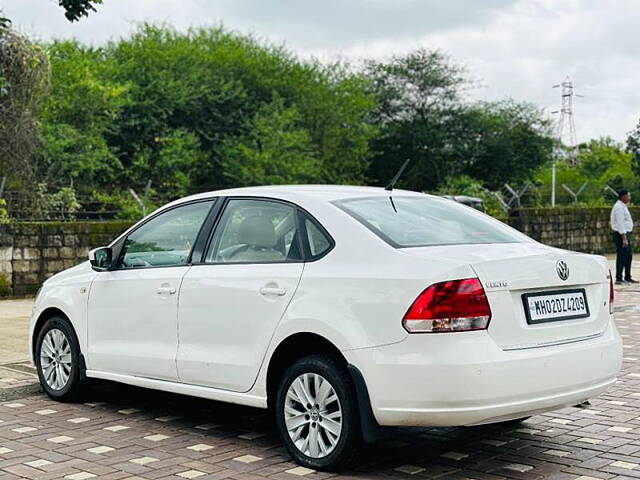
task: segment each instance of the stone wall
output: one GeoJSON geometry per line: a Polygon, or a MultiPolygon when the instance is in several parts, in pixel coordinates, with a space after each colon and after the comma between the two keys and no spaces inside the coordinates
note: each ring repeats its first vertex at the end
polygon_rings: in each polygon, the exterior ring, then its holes
{"type": "Polygon", "coordinates": [[[111,221],[109,222],[18,222],[0,226],[0,296],[16,295],[16,296],[34,293],[45,279],[60,271],[85,261],[90,249],[108,244],[123,231],[131,225],[131,221],[111,221]]]}
{"type": "MultiPolygon", "coordinates": [[[[19,222],[0,226],[0,296],[25,295],[35,292],[46,278],[64,269],[85,261],[89,250],[109,243],[131,225],[131,221],[110,221],[105,222],[19,222]]],[[[542,243],[567,249],[592,253],[606,253],[614,251],[609,225],[610,207],[596,208],[561,207],[553,209],[547,208],[520,209],[514,211],[508,221],[514,227],[542,243]]],[[[640,207],[631,207],[632,216],[640,221],[640,207]]]]}
{"type": "MultiPolygon", "coordinates": [[[[611,207],[558,207],[553,209],[549,208],[526,208],[515,210],[508,221],[512,226],[538,241],[552,246],[589,253],[609,253],[615,251],[610,228],[610,215],[611,207]]],[[[640,207],[630,207],[631,215],[640,222],[640,207]]]]}

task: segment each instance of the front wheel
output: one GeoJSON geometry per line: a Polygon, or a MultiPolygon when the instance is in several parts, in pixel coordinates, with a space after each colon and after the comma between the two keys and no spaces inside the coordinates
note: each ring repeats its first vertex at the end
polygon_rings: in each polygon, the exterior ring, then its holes
{"type": "Polygon", "coordinates": [[[35,360],[40,383],[47,395],[56,401],[72,401],[78,399],[81,389],[80,366],[80,348],[74,329],[66,318],[56,316],[47,320],[38,334],[35,355],[35,360]]]}
{"type": "Polygon", "coordinates": [[[275,403],[275,413],[277,426],[286,448],[296,462],[306,467],[321,470],[333,470],[346,466],[351,463],[358,449],[361,439],[358,411],[354,386],[346,369],[331,357],[322,355],[314,355],[297,360],[287,369],[280,382],[275,403]]]}

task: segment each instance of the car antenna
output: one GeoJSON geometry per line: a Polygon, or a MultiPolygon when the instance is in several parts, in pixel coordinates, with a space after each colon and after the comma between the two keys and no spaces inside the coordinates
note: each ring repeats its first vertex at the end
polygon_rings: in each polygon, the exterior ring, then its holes
{"type": "Polygon", "coordinates": [[[392,192],[395,185],[404,171],[406,167],[410,161],[408,158],[402,165],[399,169],[396,174],[391,181],[385,188],[385,190],[390,192],[389,197],[390,201],[395,213],[397,213],[397,210],[393,201],[392,196],[392,192]]]}

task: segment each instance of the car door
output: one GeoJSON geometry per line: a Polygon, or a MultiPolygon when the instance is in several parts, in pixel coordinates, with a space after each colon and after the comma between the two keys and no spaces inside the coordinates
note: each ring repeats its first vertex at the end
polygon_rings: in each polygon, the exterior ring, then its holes
{"type": "Polygon", "coordinates": [[[179,317],[179,345],[177,361],[180,382],[242,392],[250,389],[256,377],[273,332],[294,294],[300,280],[303,269],[301,236],[298,227],[297,209],[292,205],[274,200],[243,198],[230,198],[227,202],[218,222],[203,263],[195,266],[184,276],[180,294],[179,317]]]}
{"type": "Polygon", "coordinates": [[[192,251],[202,227],[214,201],[210,199],[181,205],[166,210],[148,220],[129,234],[124,241],[115,270],[99,272],[91,286],[88,303],[88,360],[90,369],[113,373],[176,381],[177,319],[178,291],[183,277],[189,268],[192,251]]]}

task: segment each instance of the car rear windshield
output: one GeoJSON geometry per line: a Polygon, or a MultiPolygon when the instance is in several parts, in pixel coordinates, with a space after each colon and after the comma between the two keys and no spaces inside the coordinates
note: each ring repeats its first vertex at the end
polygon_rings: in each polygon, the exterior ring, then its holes
{"type": "Polygon", "coordinates": [[[385,196],[341,200],[333,203],[367,227],[388,243],[397,248],[462,244],[480,244],[526,242],[528,238],[498,221],[473,209],[450,200],[434,197],[393,196],[392,200],[385,196]]]}

